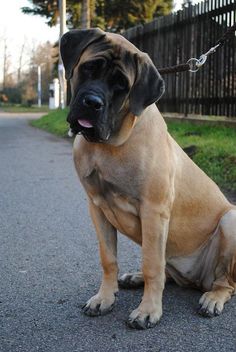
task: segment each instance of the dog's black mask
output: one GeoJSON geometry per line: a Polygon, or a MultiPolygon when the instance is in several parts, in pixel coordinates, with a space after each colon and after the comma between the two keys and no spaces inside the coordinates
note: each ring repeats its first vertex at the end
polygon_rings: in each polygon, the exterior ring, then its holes
{"type": "Polygon", "coordinates": [[[78,66],[78,75],[77,86],[75,89],[70,106],[70,112],[67,119],[71,127],[72,131],[76,134],[80,131],[88,141],[107,141],[114,130],[117,130],[121,121],[118,117],[119,113],[122,109],[124,103],[130,88],[128,80],[120,70],[115,70],[113,65],[105,58],[95,58],[85,62],[78,66]]]}
{"type": "Polygon", "coordinates": [[[72,97],[70,107],[70,111],[67,119],[74,134],[82,133],[86,139],[92,142],[105,142],[109,140],[110,136],[114,136],[119,130],[126,115],[131,112],[135,115],[140,115],[145,108],[157,100],[164,90],[164,86],[163,81],[155,67],[147,55],[142,53],[125,39],[118,35],[112,34],[108,34],[98,29],[92,29],[88,30],[74,30],[65,34],[62,38],[60,47],[62,59],[66,70],[66,78],[70,80],[72,91],[72,97]]]}

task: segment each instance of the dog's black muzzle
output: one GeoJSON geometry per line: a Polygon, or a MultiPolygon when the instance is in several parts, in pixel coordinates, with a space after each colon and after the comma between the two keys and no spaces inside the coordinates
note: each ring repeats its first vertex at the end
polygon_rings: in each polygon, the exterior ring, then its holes
{"type": "Polygon", "coordinates": [[[95,142],[100,142],[105,141],[110,137],[109,128],[106,117],[106,103],[105,98],[101,92],[89,90],[78,93],[76,97],[72,102],[70,112],[67,118],[67,120],[73,133],[76,134],[81,133],[88,141],[95,142]]]}

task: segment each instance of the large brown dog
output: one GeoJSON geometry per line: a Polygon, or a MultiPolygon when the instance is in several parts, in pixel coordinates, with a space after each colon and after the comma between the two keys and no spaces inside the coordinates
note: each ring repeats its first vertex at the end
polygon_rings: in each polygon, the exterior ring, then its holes
{"type": "Polygon", "coordinates": [[[124,234],[142,247],[142,272],[123,275],[120,279],[121,286],[134,287],[144,283],[144,292],[141,304],[131,313],[128,322],[131,327],[142,329],[153,327],[162,316],[162,296],[166,275],[174,279],[178,284],[197,287],[205,292],[200,300],[200,314],[207,316],[220,315],[225,304],[236,291],[236,208],[228,202],[215,183],[204,174],[183,151],[168,133],[166,125],[155,104],[163,92],[164,88],[163,81],[149,57],[119,35],[104,32],[98,29],[76,30],[66,33],[61,40],[61,54],[65,67],[67,78],[71,81],[72,99],[68,121],[74,133],[83,135],[75,137],[74,148],[74,161],[80,179],[87,193],[91,215],[98,236],[103,274],[101,286],[97,294],[91,298],[84,307],[84,313],[91,316],[104,315],[112,309],[118,289],[117,279],[118,271],[116,254],[117,230],[124,234]]]}

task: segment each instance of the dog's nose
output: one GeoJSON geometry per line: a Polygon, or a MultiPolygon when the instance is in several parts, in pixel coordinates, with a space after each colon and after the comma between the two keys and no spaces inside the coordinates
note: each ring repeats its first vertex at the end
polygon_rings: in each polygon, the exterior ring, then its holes
{"type": "Polygon", "coordinates": [[[104,105],[102,100],[99,96],[93,95],[86,95],[83,100],[83,105],[87,107],[92,108],[96,110],[101,110],[101,109],[103,106],[104,105]]]}

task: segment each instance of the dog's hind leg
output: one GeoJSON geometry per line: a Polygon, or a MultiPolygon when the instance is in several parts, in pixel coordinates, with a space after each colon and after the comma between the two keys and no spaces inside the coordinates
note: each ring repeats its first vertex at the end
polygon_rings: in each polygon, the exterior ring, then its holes
{"type": "Polygon", "coordinates": [[[128,273],[124,274],[120,277],[118,281],[119,285],[120,288],[127,289],[134,289],[145,286],[144,285],[144,281],[143,274],[142,272],[136,272],[132,273],[128,273]]]}
{"type": "MultiPolygon", "coordinates": [[[[140,270],[140,272],[128,273],[123,274],[118,280],[119,288],[124,289],[134,289],[139,288],[144,286],[144,281],[143,274],[140,270]]],[[[167,270],[166,271],[166,282],[172,282],[173,280],[169,274],[167,270]]]]}
{"type": "Polygon", "coordinates": [[[220,236],[220,247],[219,252],[218,261],[215,272],[215,280],[212,286],[212,290],[204,293],[200,300],[200,305],[199,314],[207,317],[211,317],[219,315],[223,310],[225,303],[231,299],[232,295],[234,295],[236,291],[236,208],[229,211],[221,218],[219,226],[220,236]]]}

